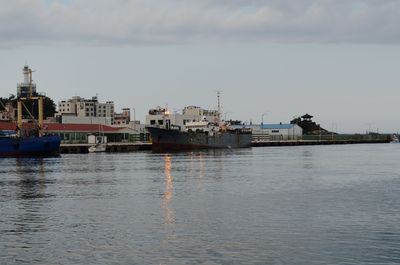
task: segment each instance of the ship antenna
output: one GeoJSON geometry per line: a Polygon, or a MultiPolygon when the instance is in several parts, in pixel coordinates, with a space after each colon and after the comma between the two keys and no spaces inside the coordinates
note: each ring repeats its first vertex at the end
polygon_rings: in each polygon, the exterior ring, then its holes
{"type": "Polygon", "coordinates": [[[29,78],[29,98],[33,97],[32,84],[33,80],[32,77],[32,73],[36,71],[34,70],[30,70],[32,69],[28,68],[29,78]]]}
{"type": "Polygon", "coordinates": [[[222,92],[222,90],[217,90],[217,92],[216,90],[217,94],[218,110],[218,120],[220,120],[221,111],[221,107],[220,96],[222,92]]]}

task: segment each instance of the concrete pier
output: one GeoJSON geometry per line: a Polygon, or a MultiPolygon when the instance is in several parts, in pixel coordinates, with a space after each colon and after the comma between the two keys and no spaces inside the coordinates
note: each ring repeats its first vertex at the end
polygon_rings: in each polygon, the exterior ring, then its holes
{"type": "Polygon", "coordinates": [[[347,140],[297,140],[275,141],[268,141],[260,142],[262,141],[252,142],[252,146],[254,147],[273,146],[288,146],[309,145],[333,145],[354,144],[369,144],[388,143],[391,141],[388,139],[368,139],[358,140],[351,139],[347,140]]]}
{"type": "MultiPolygon", "coordinates": [[[[151,150],[151,143],[108,143],[107,145],[106,152],[125,152],[138,151],[151,150]]],[[[60,148],[60,152],[61,154],[82,153],[88,153],[88,148],[92,145],[90,144],[61,144],[60,148]]]]}
{"type": "MultiPolygon", "coordinates": [[[[296,140],[274,141],[262,141],[252,142],[252,147],[283,146],[289,146],[312,145],[332,145],[355,144],[377,144],[388,143],[391,141],[388,139],[371,139],[367,140],[362,140],[296,140]]],[[[152,143],[108,143],[107,146],[106,152],[122,152],[143,151],[147,151],[151,150],[152,143]]],[[[60,154],[77,153],[88,153],[88,149],[92,144],[61,144],[60,149],[60,154]]]]}

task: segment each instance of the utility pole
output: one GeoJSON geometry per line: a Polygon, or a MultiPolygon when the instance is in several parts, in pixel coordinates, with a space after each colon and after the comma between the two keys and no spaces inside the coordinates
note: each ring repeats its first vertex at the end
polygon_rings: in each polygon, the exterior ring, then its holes
{"type": "Polygon", "coordinates": [[[261,126],[260,126],[262,134],[262,140],[265,141],[266,141],[264,131],[265,133],[264,127],[263,129],[264,125],[263,127],[264,123],[264,116],[268,115],[267,114],[266,112],[262,114],[261,117],[261,126]]]}

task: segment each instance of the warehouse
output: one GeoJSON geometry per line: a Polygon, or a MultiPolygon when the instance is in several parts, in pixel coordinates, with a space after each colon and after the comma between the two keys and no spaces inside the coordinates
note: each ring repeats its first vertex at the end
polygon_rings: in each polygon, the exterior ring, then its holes
{"type": "Polygon", "coordinates": [[[302,139],[302,128],[296,124],[285,124],[279,123],[281,124],[268,124],[254,125],[250,126],[253,132],[253,141],[270,141],[291,140],[298,140],[302,139]]]}

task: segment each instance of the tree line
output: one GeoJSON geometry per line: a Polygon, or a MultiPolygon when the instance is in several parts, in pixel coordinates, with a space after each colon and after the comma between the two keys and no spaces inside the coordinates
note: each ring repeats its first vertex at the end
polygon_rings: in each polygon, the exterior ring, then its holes
{"type": "MultiPolygon", "coordinates": [[[[27,100],[23,102],[26,107],[23,107],[23,111],[22,114],[23,118],[31,118],[29,111],[36,118],[34,119],[38,119],[38,101],[36,100],[27,100]]],[[[56,105],[52,99],[46,96],[45,96],[43,101],[44,117],[45,119],[49,117],[53,117],[56,112],[56,105]]],[[[2,104],[0,104],[0,111],[5,111],[4,106],[9,103],[11,103],[14,109],[17,109],[17,104],[18,98],[14,95],[10,95],[8,98],[0,97],[0,102],[1,100],[2,104]]],[[[33,96],[37,96],[39,95],[35,92],[33,96]]]]}

